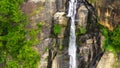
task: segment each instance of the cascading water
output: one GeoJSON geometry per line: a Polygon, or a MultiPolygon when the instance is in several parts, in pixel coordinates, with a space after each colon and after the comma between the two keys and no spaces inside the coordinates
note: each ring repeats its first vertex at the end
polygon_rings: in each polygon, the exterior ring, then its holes
{"type": "Polygon", "coordinates": [[[70,39],[69,43],[69,47],[68,52],[70,56],[70,58],[69,65],[70,63],[69,68],[77,68],[76,57],[76,42],[75,29],[75,18],[76,12],[77,0],[70,0],[69,3],[69,7],[67,17],[70,17],[71,19],[70,33],[69,41],[70,39]]]}

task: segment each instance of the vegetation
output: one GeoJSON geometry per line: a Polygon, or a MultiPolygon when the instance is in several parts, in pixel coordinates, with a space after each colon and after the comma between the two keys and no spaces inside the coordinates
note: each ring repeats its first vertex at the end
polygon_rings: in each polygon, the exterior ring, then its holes
{"type": "Polygon", "coordinates": [[[117,54],[118,53],[120,52],[120,44],[119,46],[120,42],[120,25],[117,26],[113,31],[109,31],[108,29],[101,25],[100,26],[102,34],[106,37],[105,38],[103,45],[103,49],[104,48],[109,51],[111,51],[117,54]]]}
{"type": "Polygon", "coordinates": [[[95,3],[96,0],[88,0],[88,2],[93,3],[95,3]]]}
{"type": "Polygon", "coordinates": [[[103,49],[106,49],[108,47],[109,43],[109,38],[108,33],[109,35],[109,30],[105,27],[99,24],[100,30],[101,28],[102,36],[103,34],[105,38],[103,42],[103,49]]]}
{"type": "Polygon", "coordinates": [[[0,64],[2,63],[6,64],[6,68],[36,68],[37,64],[37,62],[41,59],[38,57],[40,57],[38,53],[31,48],[33,44],[34,46],[36,42],[38,42],[37,38],[36,40],[36,35],[40,32],[41,26],[42,25],[38,24],[38,29],[35,29],[28,31],[25,27],[28,23],[27,19],[24,15],[22,11],[20,9],[20,4],[25,1],[23,0],[0,0],[0,64]]]}
{"type": "Polygon", "coordinates": [[[80,27],[80,34],[85,34],[86,32],[86,28],[84,27],[80,27]]]}
{"type": "Polygon", "coordinates": [[[84,35],[87,31],[85,27],[79,27],[81,28],[77,28],[76,31],[76,36],[80,35],[84,35]]]}
{"type": "Polygon", "coordinates": [[[61,25],[57,24],[54,24],[54,30],[53,30],[55,35],[57,35],[61,33],[61,27],[62,29],[61,25]]]}
{"type": "Polygon", "coordinates": [[[120,25],[117,25],[119,26],[115,28],[113,32],[111,32],[109,36],[110,37],[111,45],[110,43],[111,49],[112,47],[114,51],[118,53],[120,52],[120,25]]]}

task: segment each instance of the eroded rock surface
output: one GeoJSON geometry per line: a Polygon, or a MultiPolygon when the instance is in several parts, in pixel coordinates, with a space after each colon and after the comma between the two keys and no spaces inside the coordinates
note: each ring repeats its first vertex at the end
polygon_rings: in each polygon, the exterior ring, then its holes
{"type": "Polygon", "coordinates": [[[98,64],[97,68],[114,68],[116,63],[115,55],[113,53],[109,52],[105,52],[100,61],[98,64]]]}
{"type": "MultiPolygon", "coordinates": [[[[70,18],[67,18],[66,15],[66,10],[68,10],[64,7],[68,5],[68,3],[65,3],[69,0],[28,0],[28,1],[24,3],[21,7],[23,11],[28,17],[30,21],[30,23],[27,27],[30,31],[33,27],[33,29],[36,29],[36,24],[41,22],[43,25],[42,30],[38,37],[40,39],[40,43],[34,47],[39,53],[41,55],[41,59],[40,63],[41,63],[38,68],[68,68],[69,66],[69,61],[68,50],[69,34],[70,18]],[[59,35],[55,36],[54,36],[53,32],[53,28],[55,23],[56,23],[62,26],[61,32],[59,35]],[[50,64],[51,67],[47,66],[50,64]],[[48,47],[48,50],[44,50],[47,49],[48,47]],[[60,47],[61,45],[62,47],[60,47]],[[63,51],[62,49],[63,48],[63,51]]],[[[78,6],[78,9],[76,17],[76,24],[78,31],[82,28],[80,27],[84,27],[85,32],[81,34],[79,31],[77,35],[77,31],[76,31],[77,39],[77,45],[76,45],[78,49],[77,52],[77,62],[78,68],[94,68],[96,67],[100,68],[102,67],[99,67],[103,65],[105,66],[101,68],[107,68],[109,68],[109,64],[112,68],[111,64],[114,63],[114,62],[109,59],[112,59],[114,60],[114,56],[110,53],[105,53],[104,55],[101,49],[102,43],[103,42],[101,36],[102,38],[102,36],[98,27],[96,23],[97,23],[94,17],[85,5],[86,4],[81,4],[83,5],[78,6]],[[98,62],[101,57],[102,58],[100,62],[98,63],[98,62]],[[106,56],[108,59],[105,59],[106,56]],[[107,60],[108,61],[110,62],[108,64],[107,60]],[[105,60],[106,62],[104,62],[105,60]],[[98,65],[97,67],[97,63],[98,65]],[[107,64],[105,65],[103,64],[107,64]],[[112,57],[109,57],[110,56],[112,57]]],[[[112,23],[116,24],[120,22],[119,19],[120,18],[118,15],[120,14],[116,11],[119,11],[119,1],[117,0],[109,0],[111,2],[107,4],[108,0],[104,0],[106,2],[99,2],[99,0],[96,2],[95,2],[97,6],[96,7],[98,16],[100,17],[99,22],[102,23],[112,30],[113,28],[112,23]],[[107,22],[108,24],[104,23],[107,22]],[[111,4],[112,6],[112,7],[110,6],[111,4]]],[[[114,26],[116,26],[115,24],[114,26]]]]}

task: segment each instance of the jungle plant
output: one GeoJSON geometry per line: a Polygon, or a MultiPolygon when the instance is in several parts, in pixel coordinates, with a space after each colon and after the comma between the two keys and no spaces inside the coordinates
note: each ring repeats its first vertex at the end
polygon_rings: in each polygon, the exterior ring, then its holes
{"type": "Polygon", "coordinates": [[[38,40],[36,38],[36,36],[38,32],[39,34],[40,30],[32,30],[28,31],[25,27],[28,23],[27,17],[26,17],[20,9],[20,5],[25,1],[23,0],[0,0],[0,64],[3,63],[7,64],[6,65],[5,67],[8,68],[36,68],[37,64],[37,62],[41,59],[38,57],[40,57],[38,53],[31,48],[33,44],[34,45],[37,43],[34,41],[38,40]],[[10,58],[9,60],[7,59],[10,58]],[[30,37],[27,37],[28,36],[30,37]]]}
{"type": "Polygon", "coordinates": [[[103,45],[103,49],[104,47],[107,51],[111,51],[115,53],[119,53],[120,51],[120,44],[119,46],[120,42],[120,37],[119,39],[120,35],[120,25],[119,25],[112,31],[110,31],[105,27],[101,25],[99,25],[101,29],[102,34],[106,37],[105,38],[103,45]]]}
{"type": "Polygon", "coordinates": [[[114,29],[115,30],[111,32],[109,36],[110,38],[111,44],[111,48],[113,48],[116,53],[119,53],[120,51],[120,25],[119,25],[114,29]]]}

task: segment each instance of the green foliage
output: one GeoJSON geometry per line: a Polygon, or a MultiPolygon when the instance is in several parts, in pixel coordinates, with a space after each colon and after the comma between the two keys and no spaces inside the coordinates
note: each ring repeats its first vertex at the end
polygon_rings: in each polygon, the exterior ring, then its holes
{"type": "Polygon", "coordinates": [[[99,26],[101,30],[102,34],[105,38],[103,41],[103,45],[102,43],[103,47],[103,49],[106,49],[104,50],[115,52],[113,47],[112,47],[109,34],[110,34],[110,32],[107,28],[102,25],[99,24],[99,26]]]}
{"type": "Polygon", "coordinates": [[[0,51],[0,63],[1,63],[5,62],[6,58],[6,52],[3,52],[1,49],[0,51]]]}
{"type": "Polygon", "coordinates": [[[19,64],[18,66],[18,62],[13,60],[14,61],[8,61],[6,68],[18,68],[19,64]]]}
{"type": "Polygon", "coordinates": [[[87,31],[85,27],[80,27],[76,29],[76,34],[75,32],[76,36],[80,35],[84,35],[87,31]]]}
{"type": "Polygon", "coordinates": [[[107,51],[112,51],[110,52],[116,53],[116,52],[112,45],[109,44],[106,48],[107,51]]]}
{"type": "Polygon", "coordinates": [[[115,53],[116,53],[120,52],[120,44],[119,46],[120,42],[120,25],[114,29],[114,30],[110,32],[108,29],[101,25],[99,25],[101,29],[102,34],[106,37],[105,38],[103,45],[103,49],[104,47],[107,51],[111,51],[115,53]]]}
{"type": "Polygon", "coordinates": [[[86,32],[86,28],[84,27],[80,27],[80,34],[85,34],[86,32]]]}
{"type": "Polygon", "coordinates": [[[45,7],[41,6],[39,8],[33,11],[30,15],[31,16],[35,15],[39,13],[39,11],[43,10],[44,8],[45,7]]]}
{"type": "Polygon", "coordinates": [[[104,26],[99,24],[99,26],[101,30],[102,36],[103,34],[105,38],[102,45],[103,45],[103,50],[104,48],[107,49],[109,45],[109,38],[108,33],[109,35],[109,30],[105,27],[104,26]]]}
{"type": "Polygon", "coordinates": [[[63,50],[63,46],[61,44],[59,47],[59,50],[63,50]]]}
{"type": "Polygon", "coordinates": [[[17,58],[19,62],[23,62],[22,65],[22,67],[27,68],[37,68],[36,65],[38,64],[36,64],[39,59],[40,61],[39,54],[34,51],[33,49],[28,46],[24,46],[19,52],[19,55],[17,55],[17,58]]]}
{"type": "Polygon", "coordinates": [[[54,34],[57,35],[61,33],[61,25],[57,24],[54,24],[54,34]]]}
{"type": "Polygon", "coordinates": [[[38,28],[39,29],[32,29],[28,31],[25,27],[28,23],[27,19],[24,15],[22,11],[20,9],[20,4],[23,3],[24,0],[1,0],[0,3],[0,63],[5,63],[7,64],[6,68],[36,68],[37,62],[38,61],[40,60],[39,55],[39,54],[32,49],[31,46],[34,45],[40,41],[37,39],[36,38],[37,34],[40,33],[42,25],[41,24],[37,24],[38,28]],[[11,59],[10,61],[6,60],[6,59],[10,57],[7,55],[10,55],[11,59]]]}
{"type": "Polygon", "coordinates": [[[102,34],[106,37],[108,37],[108,29],[106,28],[102,28],[102,34]]]}
{"type": "Polygon", "coordinates": [[[88,0],[88,2],[93,3],[95,3],[96,0],[88,0]]]}
{"type": "Polygon", "coordinates": [[[119,27],[116,27],[114,31],[110,33],[109,37],[110,35],[111,45],[111,46],[117,53],[120,52],[120,25],[117,26],[119,27]]]}

